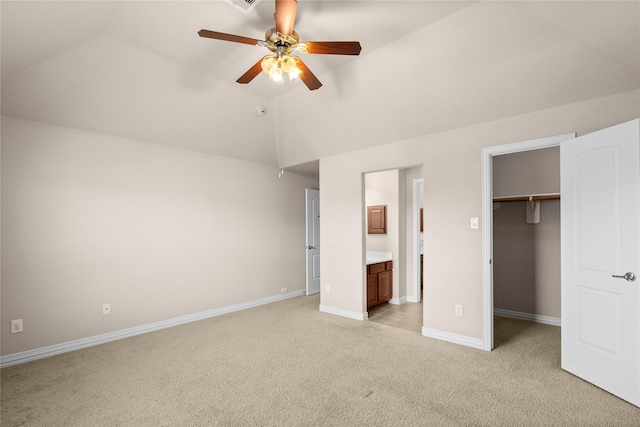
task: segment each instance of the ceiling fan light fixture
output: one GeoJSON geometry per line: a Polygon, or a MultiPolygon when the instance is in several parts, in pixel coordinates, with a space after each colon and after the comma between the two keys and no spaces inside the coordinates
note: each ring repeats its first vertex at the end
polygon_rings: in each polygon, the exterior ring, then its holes
{"type": "Polygon", "coordinates": [[[298,78],[301,73],[299,69],[296,66],[292,71],[288,73],[288,74],[290,81],[295,79],[298,78]]]}
{"type": "Polygon", "coordinates": [[[295,66],[294,67],[288,74],[290,80],[293,80],[299,77],[302,72],[298,66],[300,59],[297,57],[291,57],[292,61],[293,62],[295,66]]]}
{"type": "Polygon", "coordinates": [[[262,71],[273,80],[279,82],[283,81],[284,74],[288,75],[290,80],[294,80],[299,76],[301,72],[297,66],[300,58],[288,56],[287,54],[283,55],[279,55],[276,54],[265,56],[260,63],[262,71]]]}
{"type": "Polygon", "coordinates": [[[274,70],[273,74],[270,75],[270,78],[275,81],[278,82],[282,82],[283,80],[283,73],[281,68],[280,67],[276,67],[274,70]]]}
{"type": "Polygon", "coordinates": [[[290,56],[288,55],[284,55],[280,58],[279,62],[283,72],[287,73],[291,73],[295,68],[296,70],[296,63],[294,59],[290,56]]]}
{"type": "Polygon", "coordinates": [[[264,73],[271,77],[276,71],[279,67],[279,64],[277,59],[273,56],[265,56],[261,62],[261,67],[264,73]]]}

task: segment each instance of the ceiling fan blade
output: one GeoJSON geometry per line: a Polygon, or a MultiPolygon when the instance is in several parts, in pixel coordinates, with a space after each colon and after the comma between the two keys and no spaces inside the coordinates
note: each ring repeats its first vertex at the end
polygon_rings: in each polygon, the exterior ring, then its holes
{"type": "Polygon", "coordinates": [[[362,47],[358,41],[332,41],[326,42],[308,42],[300,43],[306,45],[306,52],[304,48],[299,49],[304,53],[315,54],[353,55],[359,55],[362,47]]]}
{"type": "Polygon", "coordinates": [[[257,39],[240,36],[229,34],[213,31],[203,29],[198,32],[200,37],[203,37],[215,39],[240,43],[252,45],[257,45],[263,41],[257,39]]]}
{"type": "Polygon", "coordinates": [[[262,70],[261,64],[262,60],[262,57],[257,63],[252,66],[249,70],[238,79],[237,78],[237,83],[244,84],[246,84],[252,81],[262,70]]]}
{"type": "Polygon", "coordinates": [[[307,87],[311,90],[315,90],[321,87],[323,85],[300,58],[298,58],[297,65],[301,73],[299,77],[307,87]]]}
{"type": "Polygon", "coordinates": [[[275,11],[274,16],[276,32],[286,35],[292,35],[293,31],[297,8],[297,0],[276,0],[275,5],[275,11]]]}

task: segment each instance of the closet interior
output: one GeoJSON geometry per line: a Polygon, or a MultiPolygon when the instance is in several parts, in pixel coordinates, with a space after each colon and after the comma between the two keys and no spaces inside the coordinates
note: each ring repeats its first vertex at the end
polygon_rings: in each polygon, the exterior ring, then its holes
{"type": "Polygon", "coordinates": [[[494,314],[526,319],[559,326],[561,301],[560,294],[560,164],[559,147],[541,149],[501,155],[492,157],[493,185],[493,286],[494,314]]]}

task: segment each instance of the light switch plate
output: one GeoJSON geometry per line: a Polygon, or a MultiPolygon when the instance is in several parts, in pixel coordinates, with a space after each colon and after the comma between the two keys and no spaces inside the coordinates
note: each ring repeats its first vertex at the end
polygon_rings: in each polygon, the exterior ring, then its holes
{"type": "Polygon", "coordinates": [[[471,217],[470,220],[470,228],[473,229],[478,229],[479,227],[479,218],[477,217],[471,217]]]}

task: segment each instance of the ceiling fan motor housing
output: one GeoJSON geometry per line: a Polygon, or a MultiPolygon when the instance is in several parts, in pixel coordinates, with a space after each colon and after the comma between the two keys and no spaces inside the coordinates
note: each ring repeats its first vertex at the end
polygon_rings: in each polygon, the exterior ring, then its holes
{"type": "Polygon", "coordinates": [[[284,55],[295,51],[298,46],[299,42],[299,36],[297,32],[293,30],[292,35],[288,35],[282,34],[277,32],[275,28],[271,28],[266,32],[265,37],[266,44],[268,49],[273,52],[284,55]]]}

